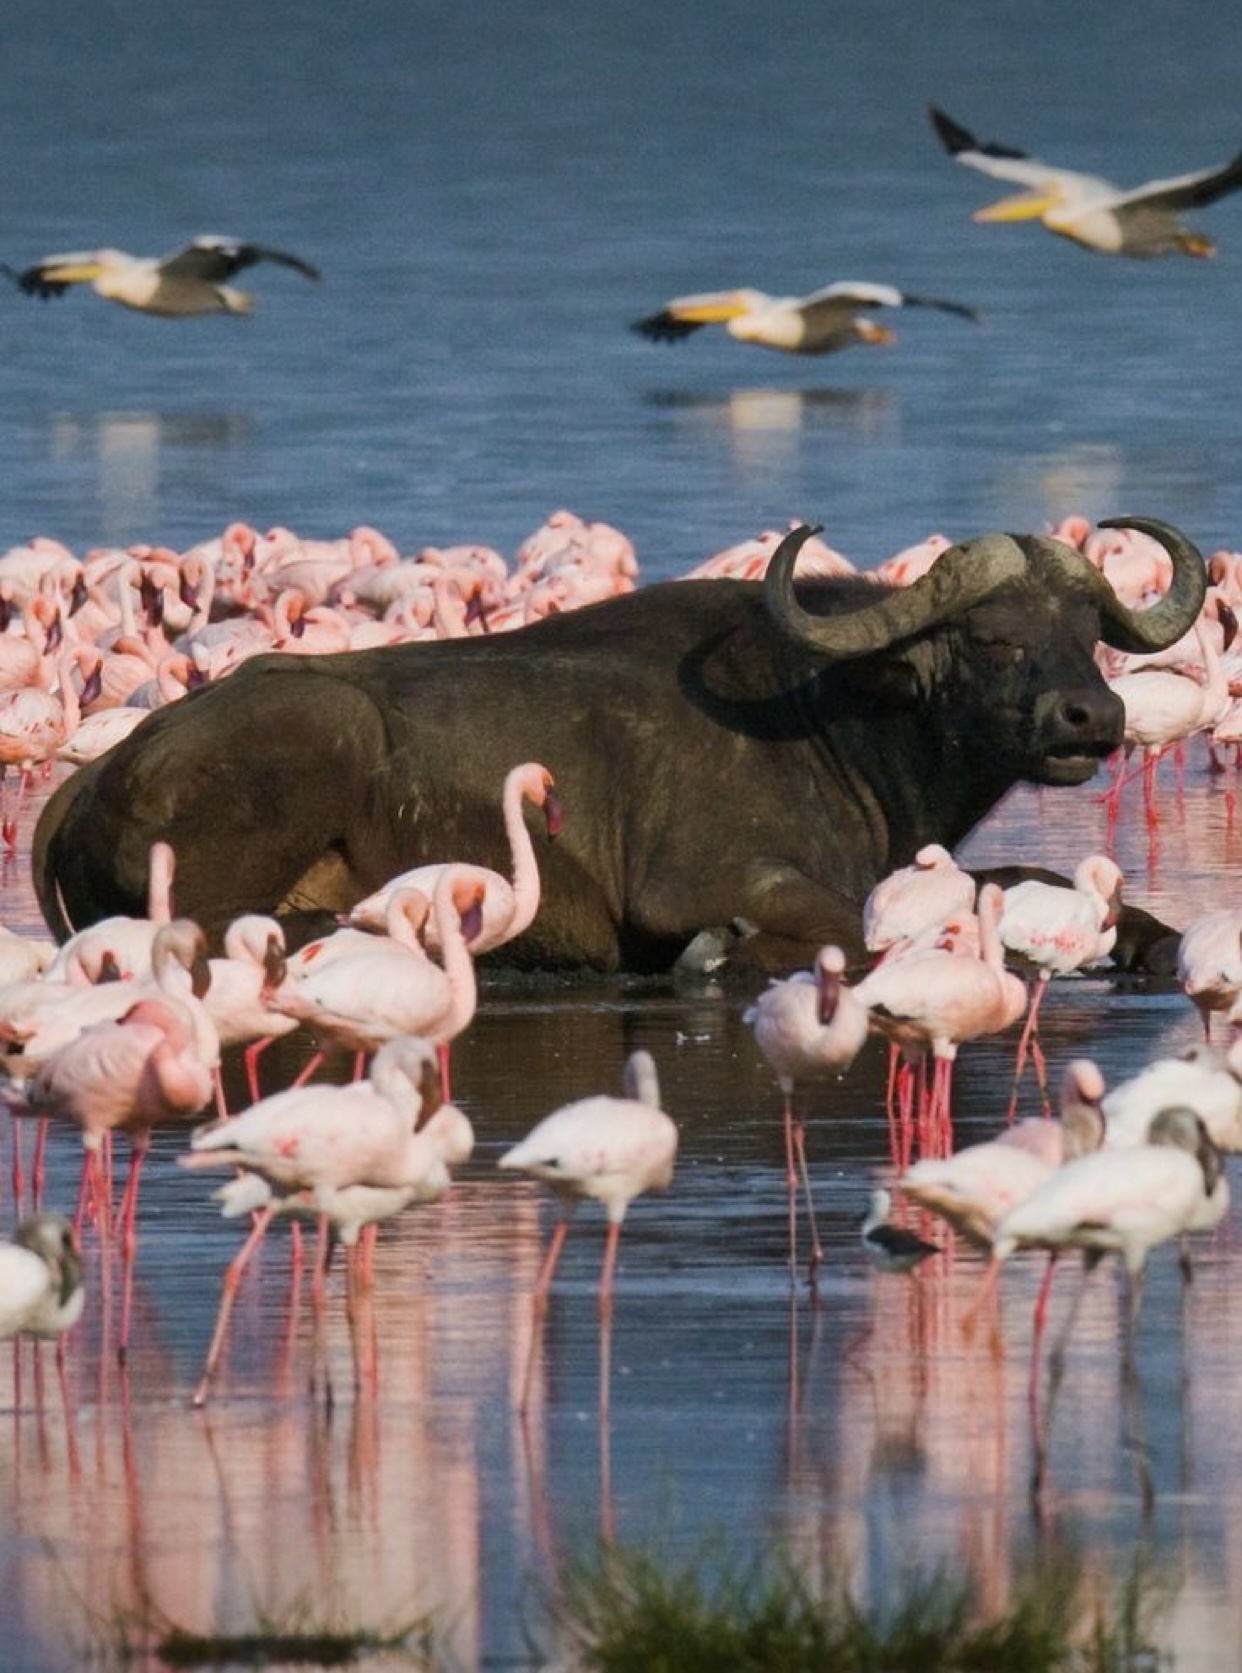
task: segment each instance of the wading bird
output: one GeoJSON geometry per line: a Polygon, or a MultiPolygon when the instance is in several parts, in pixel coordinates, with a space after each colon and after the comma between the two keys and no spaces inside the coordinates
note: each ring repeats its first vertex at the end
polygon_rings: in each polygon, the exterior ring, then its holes
{"type": "Polygon", "coordinates": [[[812,969],[771,983],[743,1013],[743,1019],[753,1030],[756,1043],[774,1072],[782,1094],[789,1210],[790,1276],[797,1283],[797,1188],[800,1179],[804,1189],[811,1240],[809,1275],[813,1282],[822,1258],[805,1155],[804,1122],[795,1109],[796,1092],[811,1079],[844,1075],[867,1040],[869,1016],[844,981],[846,959],[840,947],[830,944],[817,951],[812,969]]]}
{"type": "Polygon", "coordinates": [[[981,141],[932,104],[929,108],[931,124],[948,153],[958,161],[996,179],[1017,183],[1027,189],[975,213],[974,220],[996,222],[1038,218],[1048,230],[1098,253],[1149,258],[1175,252],[1203,258],[1216,252],[1209,238],[1184,227],[1179,217],[1182,211],[1207,205],[1242,187],[1242,152],[1223,165],[1123,190],[1103,178],[1049,166],[1011,147],[981,141]]]}
{"type": "Polygon", "coordinates": [[[4,270],[25,293],[45,299],[61,295],[70,285],[86,282],[102,298],[145,313],[169,317],[184,317],[215,313],[246,314],[254,308],[253,296],[226,283],[238,272],[263,260],[289,267],[316,281],[320,272],[300,257],[241,239],[217,235],[199,235],[188,244],[161,257],[137,256],[111,248],[51,255],[18,272],[6,266],[4,270]]]}
{"type": "MultiPolygon", "coordinates": [[[[502,791],[502,813],[511,856],[511,881],[490,869],[477,868],[486,890],[483,901],[481,926],[469,949],[475,957],[518,936],[533,922],[540,903],[541,887],[538,857],[523,817],[523,803],[528,800],[543,811],[547,836],[553,839],[561,830],[562,810],[551,772],[533,760],[516,766],[506,775],[502,791]]],[[[354,905],[344,917],[347,924],[376,932],[385,929],[389,901],[398,889],[413,887],[432,899],[439,877],[449,861],[418,866],[393,878],[380,889],[354,905]]],[[[425,937],[427,947],[435,952],[441,949],[433,919],[428,921],[425,937]]]]}
{"type": "Polygon", "coordinates": [[[1051,980],[1105,960],[1116,942],[1123,876],[1120,867],[1105,853],[1087,855],[1075,869],[1072,888],[1031,878],[1005,889],[1000,931],[1003,945],[1034,978],[1027,1017],[1018,1045],[1008,1115],[1012,1121],[1017,1105],[1019,1084],[1029,1051],[1034,1062],[1045,1114],[1050,1112],[1044,1055],[1037,1036],[1039,1010],[1051,980]]]}
{"type": "Polygon", "coordinates": [[[12,1241],[0,1244],[0,1340],[22,1334],[56,1336],[73,1325],[81,1315],[84,1299],[81,1264],[71,1223],[58,1214],[39,1213],[21,1222],[12,1241]]]}
{"type": "Polygon", "coordinates": [[[777,297],[752,288],[689,295],[670,300],[661,309],[635,322],[633,329],[655,341],[679,341],[705,325],[723,323],[729,335],[738,340],[794,354],[815,355],[833,352],[858,344],[887,345],[896,342],[896,333],[871,321],[861,310],[883,307],[923,306],[978,321],[976,310],[960,303],[906,293],[888,285],[857,281],[838,281],[802,297],[777,297]]]}
{"type": "Polygon", "coordinates": [[[623,1099],[602,1094],[578,1100],[553,1111],[499,1159],[499,1167],[524,1172],[548,1185],[565,1203],[565,1211],[552,1236],[533,1294],[534,1324],[519,1409],[527,1407],[549,1290],[573,1213],[582,1199],[592,1198],[604,1204],[608,1221],[607,1243],[598,1299],[601,1335],[600,1412],[606,1415],[609,1396],[609,1345],[613,1280],[622,1223],[631,1200],[644,1191],[666,1189],[672,1180],[678,1141],[677,1126],[660,1108],[657,1069],[649,1052],[636,1050],[626,1061],[623,1099]]]}
{"type": "Polygon", "coordinates": [[[891,1273],[907,1273],[912,1271],[924,1260],[940,1251],[940,1246],[924,1239],[916,1233],[891,1222],[892,1197],[890,1191],[881,1188],[872,1192],[867,1214],[862,1224],[861,1239],[864,1250],[872,1264],[880,1271],[891,1273]]]}
{"type": "Polygon", "coordinates": [[[345,1086],[317,1085],[290,1088],[259,1101],[238,1116],[200,1128],[191,1136],[191,1150],[179,1162],[190,1169],[232,1166],[241,1172],[219,1195],[226,1218],[253,1211],[250,1233],[225,1273],[215,1330],[193,1404],[203,1405],[225,1340],[231,1308],[244,1271],[276,1214],[323,1215],[350,1248],[362,1231],[415,1201],[434,1201],[450,1187],[449,1166],[469,1158],[474,1136],[462,1111],[443,1102],[434,1046],[413,1036],[388,1040],[375,1055],[368,1079],[345,1086]]]}

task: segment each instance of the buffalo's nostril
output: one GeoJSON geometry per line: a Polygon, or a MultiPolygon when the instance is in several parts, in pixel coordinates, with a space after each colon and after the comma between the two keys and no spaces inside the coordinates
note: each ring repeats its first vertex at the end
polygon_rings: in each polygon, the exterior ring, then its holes
{"type": "Polygon", "coordinates": [[[1105,688],[1099,692],[1081,691],[1063,694],[1052,709],[1052,726],[1068,741],[1112,745],[1120,741],[1124,724],[1124,706],[1117,695],[1105,688]]]}

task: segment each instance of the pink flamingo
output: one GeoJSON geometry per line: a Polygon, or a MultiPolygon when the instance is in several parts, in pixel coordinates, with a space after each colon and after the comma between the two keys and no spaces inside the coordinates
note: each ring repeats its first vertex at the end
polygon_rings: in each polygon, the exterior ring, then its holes
{"type": "Polygon", "coordinates": [[[122,710],[136,709],[146,712],[178,700],[190,691],[207,682],[206,676],[189,653],[178,651],[169,651],[158,659],[153,677],[143,682],[131,691],[122,710]]]}
{"type": "MultiPolygon", "coordinates": [[[[789,531],[765,530],[759,535],[717,552],[677,578],[684,580],[707,579],[737,579],[760,580],[766,572],[771,556],[789,531]]],[[[803,544],[794,571],[799,578],[816,575],[826,576],[856,573],[855,565],[817,536],[812,536],[803,544]]]]}
{"type": "Polygon", "coordinates": [[[274,649],[287,654],[312,655],[334,654],[350,650],[350,624],[340,611],[324,603],[310,603],[299,588],[284,586],[276,597],[273,608],[274,649]]]}
{"type": "Polygon", "coordinates": [[[907,586],[927,573],[938,559],[953,543],[941,533],[933,533],[920,542],[905,548],[880,563],[874,572],[875,579],[889,584],[907,586]]]}
{"type": "Polygon", "coordinates": [[[1229,1187],[1219,1152],[1198,1115],[1184,1106],[1171,1106],[1157,1114],[1143,1143],[1118,1150],[1109,1146],[1066,1163],[1035,1192],[1006,1215],[997,1226],[980,1300],[993,1288],[1001,1265],[1019,1249],[1035,1247],[1058,1253],[1070,1247],[1086,1251],[1089,1269],[1106,1253],[1114,1251],[1122,1256],[1130,1283],[1130,1305],[1127,1316],[1126,1363],[1132,1368],[1133,1331],[1140,1300],[1142,1273],[1151,1250],[1163,1242],[1215,1227],[1229,1208],[1229,1187]]]}
{"type": "Polygon", "coordinates": [[[918,850],[911,865],[896,869],[878,882],[866,897],[863,909],[863,939],[868,950],[883,955],[899,951],[931,930],[937,929],[956,914],[973,912],[977,890],[975,879],[957,865],[949,851],[940,844],[928,844],[918,850]]]}
{"type": "MultiPolygon", "coordinates": [[[[1220,1155],[1198,1114],[1184,1106],[1170,1106],[1158,1112],[1143,1143],[1120,1150],[1108,1146],[1065,1163],[1043,1185],[1004,1216],[995,1229],[991,1259],[966,1328],[971,1329],[980,1308],[995,1287],[1002,1264],[1021,1248],[1045,1249],[1051,1257],[1040,1297],[1045,1304],[1054,1260],[1067,1248],[1084,1250],[1084,1282],[1104,1254],[1115,1250],[1125,1262],[1130,1294],[1125,1322],[1124,1365],[1127,1390],[1133,1394],[1136,1384],[1133,1344],[1144,1270],[1150,1250],[1174,1237],[1183,1241],[1183,1271],[1188,1271],[1184,1246],[1190,1234],[1214,1229],[1229,1209],[1229,1188],[1220,1155]]],[[[1064,1350],[1084,1291],[1081,1284],[1051,1355],[1051,1381],[1045,1432],[1037,1438],[1032,1488],[1037,1495],[1042,1486],[1053,1403],[1063,1370],[1064,1350]]],[[[1031,1398],[1034,1403],[1043,1320],[1038,1306],[1032,1351],[1031,1398]]],[[[1150,1484],[1143,1471],[1144,1498],[1150,1499],[1150,1484]]]]}
{"type": "Polygon", "coordinates": [[[475,931],[484,895],[483,885],[464,867],[448,866],[440,876],[431,906],[443,950],[444,966],[437,965],[424,950],[417,934],[427,916],[428,900],[417,890],[398,891],[389,905],[389,935],[370,937],[370,945],[312,965],[270,997],[272,1008],[305,1024],[319,1039],[321,1048],[298,1079],[305,1080],[319,1065],[327,1043],[365,1055],[399,1034],[424,1036],[443,1048],[441,1060],[443,1073],[448,1044],[473,1018],[477,997],[473,960],[467,943],[475,931]]]}
{"type": "Polygon", "coordinates": [[[244,1045],[244,1060],[251,1101],[259,1099],[257,1071],[258,1056],[273,1039],[292,1032],[298,1025],[296,1019],[274,1009],[270,1001],[287,979],[285,934],[278,921],[266,915],[244,914],[227,925],[223,941],[224,956],[208,960],[210,980],[202,1000],[216,1027],[222,1049],[244,1045]]]}
{"type": "Polygon", "coordinates": [[[1006,1126],[992,1139],[967,1146],[946,1157],[922,1157],[901,1174],[897,1187],[908,1199],[941,1218],[977,1248],[990,1249],[998,1223],[1066,1161],[1102,1147],[1106,1122],[1102,1107],[1106,1086],[1098,1066],[1087,1058],[1068,1063],[1063,1077],[1059,1120],[1031,1116],[1006,1126]]]}
{"type": "Polygon", "coordinates": [[[1024,1027],[1018,1043],[1008,1116],[1012,1119],[1017,1103],[1019,1084],[1029,1051],[1034,1062],[1045,1113],[1049,1111],[1044,1055],[1037,1039],[1038,1014],[1050,980],[1104,961],[1116,942],[1123,874],[1110,856],[1099,853],[1086,856],[1075,869],[1072,888],[1031,878],[1005,889],[1000,931],[1004,947],[1035,973],[1035,981],[1024,1027]]]}
{"type": "MultiPolygon", "coordinates": [[[[540,871],[531,836],[523,816],[523,802],[528,801],[543,811],[548,836],[553,839],[561,829],[562,811],[552,774],[538,762],[525,762],[511,769],[505,778],[502,791],[503,818],[512,858],[511,881],[484,867],[472,868],[485,888],[482,925],[470,948],[474,957],[517,937],[535,920],[541,894],[540,871]]],[[[345,917],[349,925],[366,929],[383,929],[388,902],[395,890],[413,888],[430,897],[447,862],[420,866],[399,875],[355,905],[345,917]]],[[[428,926],[427,944],[433,951],[439,945],[434,923],[428,926]]]]}
{"type": "Polygon", "coordinates": [[[40,1115],[74,1120],[79,1126],[86,1155],[79,1204],[80,1221],[90,1188],[100,1226],[108,1224],[100,1155],[106,1136],[120,1128],[130,1137],[130,1165],[119,1217],[125,1283],[119,1349],[122,1359],[128,1348],[139,1179],[153,1125],[185,1120],[211,1101],[214,1085],[211,1068],[200,1058],[195,1041],[181,1014],[159,999],[140,999],[115,1020],[95,1023],[56,1051],[31,1077],[24,1092],[29,1109],[40,1115]]]}
{"type": "Polygon", "coordinates": [[[931,1097],[919,1120],[927,1143],[946,1149],[951,1131],[951,1071],[961,1042],[1005,1030],[1023,1014],[1028,999],[1024,982],[1005,968],[999,925],[1003,902],[1000,888],[988,882],[978,892],[980,954],[977,958],[937,948],[880,964],[853,989],[859,1002],[866,1006],[873,1026],[901,1046],[907,1056],[919,1057],[930,1050],[935,1061],[931,1097]]]}
{"type": "Polygon", "coordinates": [[[1146,1141],[1152,1122],[1162,1109],[1176,1106],[1191,1107],[1203,1122],[1216,1148],[1228,1152],[1242,1152],[1242,1051],[1236,1041],[1226,1054],[1205,1043],[1196,1043],[1179,1056],[1155,1059],[1131,1078],[1112,1087],[1104,1101],[1108,1148],[1126,1148],[1146,1141]]]}
{"type": "Polygon", "coordinates": [[[434,1049],[425,1041],[401,1036],[385,1043],[376,1054],[367,1080],[344,1086],[297,1086],[262,1100],[238,1116],[197,1130],[181,1163],[191,1169],[229,1165],[242,1170],[241,1178],[224,1188],[225,1214],[254,1211],[251,1233],[225,1273],[217,1322],[194,1403],[204,1404],[226,1335],[229,1315],[245,1267],[263,1239],[274,1214],[310,1211],[334,1219],[348,1245],[362,1227],[416,1199],[432,1200],[449,1186],[448,1166],[468,1156],[474,1140],[463,1112],[442,1103],[434,1049]]]}
{"type": "Polygon", "coordinates": [[[666,1189],[672,1181],[678,1142],[677,1126],[661,1108],[656,1064],[647,1051],[632,1052],[625,1065],[625,1097],[596,1095],[560,1107],[538,1123],[524,1139],[500,1156],[498,1167],[524,1172],[548,1185],[561,1199],[566,1209],[553,1234],[532,1297],[534,1325],[518,1408],[527,1410],[549,1291],[571,1218],[581,1200],[590,1198],[603,1203],[609,1226],[598,1300],[601,1337],[600,1378],[600,1414],[607,1416],[610,1386],[609,1355],[613,1284],[621,1227],[631,1200],[644,1191],[666,1189]]]}
{"type": "Polygon", "coordinates": [[[47,981],[20,989],[0,1017],[0,1042],[5,1043],[4,1070],[11,1080],[23,1081],[87,1028],[102,1022],[114,1022],[141,999],[151,998],[165,1003],[180,1015],[193,1037],[199,1056],[211,1070],[219,1064],[219,1040],[214,1026],[199,996],[208,980],[205,935],[192,920],[176,919],[157,928],[151,951],[151,980],[108,980],[82,987],[47,981]]]}
{"type": "Polygon", "coordinates": [[[1206,559],[1209,584],[1220,590],[1232,608],[1242,611],[1242,552],[1220,548],[1206,559]]]}
{"type": "Polygon", "coordinates": [[[175,872],[175,853],[168,842],[155,842],[149,851],[147,913],[142,919],[119,914],[99,921],[71,935],[59,948],[46,970],[47,981],[82,986],[97,984],[105,974],[111,979],[123,978],[147,980],[152,978],[152,951],[157,931],[173,920],[172,891],[175,872]]]}
{"type": "Polygon", "coordinates": [[[544,524],[521,543],[516,554],[516,571],[510,583],[511,595],[567,565],[588,567],[613,576],[616,591],[630,590],[636,582],[638,567],[632,542],[620,531],[604,523],[587,523],[575,513],[562,509],[552,513],[544,524]]]}
{"type": "Polygon", "coordinates": [[[0,633],[0,689],[11,690],[30,685],[47,686],[52,683],[55,656],[63,637],[59,607],[55,600],[40,592],[21,612],[21,620],[0,633]]]}
{"type": "Polygon", "coordinates": [[[95,760],[129,735],[150,713],[150,709],[128,706],[122,706],[98,711],[81,719],[56,752],[56,758],[76,766],[95,760]]]}
{"type": "Polygon", "coordinates": [[[756,1043],[776,1075],[782,1093],[789,1223],[791,1282],[797,1282],[797,1191],[800,1180],[804,1191],[811,1242],[809,1276],[813,1282],[823,1256],[815,1215],[805,1152],[804,1122],[795,1112],[795,1093],[806,1081],[829,1074],[842,1075],[848,1070],[868,1037],[868,1014],[843,979],[846,960],[841,948],[829,944],[818,951],[813,968],[769,985],[743,1013],[743,1019],[753,1030],[756,1043]]]}
{"type": "MultiPolygon", "coordinates": [[[[1165,666],[1149,666],[1108,679],[1109,688],[1125,703],[1124,751],[1106,799],[1111,825],[1117,818],[1126,762],[1135,748],[1143,750],[1144,808],[1149,830],[1158,824],[1155,796],[1156,767],[1164,752],[1198,731],[1210,728],[1229,705],[1228,678],[1212,635],[1205,631],[1202,616],[1193,631],[1200,653],[1203,678],[1165,666]]],[[[1205,609],[1221,626],[1226,650],[1237,630],[1237,620],[1218,593],[1210,593],[1205,609]]]]}
{"type": "Polygon", "coordinates": [[[1177,977],[1188,997],[1199,1011],[1205,1040],[1210,1040],[1212,1013],[1230,1010],[1242,991],[1242,909],[1218,908],[1200,915],[1183,932],[1178,948],[1177,977]]]}
{"type": "Polygon", "coordinates": [[[0,839],[11,854],[16,851],[18,810],[27,783],[36,765],[48,767],[79,721],[79,714],[72,688],[63,687],[59,696],[38,686],[28,686],[0,692],[0,839]],[[19,790],[16,806],[9,799],[8,770],[16,767],[19,774],[19,790]]]}
{"type": "Polygon", "coordinates": [[[1134,528],[1109,528],[1090,531],[1078,547],[1085,557],[1101,571],[1119,597],[1132,607],[1138,608],[1167,592],[1172,580],[1172,568],[1167,552],[1147,534],[1134,528]]]}
{"type": "Polygon", "coordinates": [[[73,591],[82,574],[82,564],[63,544],[47,536],[36,536],[24,545],[11,547],[0,556],[0,596],[19,609],[24,608],[50,582],[53,587],[67,595],[73,591]]]}
{"type": "Polygon", "coordinates": [[[11,984],[36,980],[46,971],[56,955],[57,948],[54,942],[14,931],[6,926],[0,924],[0,989],[11,984]]]}

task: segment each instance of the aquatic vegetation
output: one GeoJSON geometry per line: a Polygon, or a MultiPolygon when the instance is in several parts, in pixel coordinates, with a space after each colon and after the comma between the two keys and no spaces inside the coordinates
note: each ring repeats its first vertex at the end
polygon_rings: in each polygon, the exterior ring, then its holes
{"type": "Polygon", "coordinates": [[[1147,1641],[1144,1612],[1130,1586],[1116,1605],[1088,1600],[1079,1570],[1058,1562],[1020,1584],[1003,1612],[984,1612],[971,1581],[935,1572],[916,1574],[907,1581],[897,1602],[887,1610],[866,1609],[837,1585],[814,1586],[786,1556],[757,1561],[745,1567],[696,1560],[676,1566],[647,1551],[610,1548],[566,1571],[550,1609],[581,1667],[597,1673],[850,1673],[1038,1673],[1112,1673],[1159,1664],[1147,1641]]]}
{"type": "Polygon", "coordinates": [[[173,1620],[149,1597],[135,1610],[116,1608],[107,1623],[97,1623],[95,1653],[88,1659],[104,1666],[155,1665],[170,1669],[233,1668],[265,1668],[294,1665],[329,1669],[365,1664],[369,1669],[388,1665],[430,1670],[447,1665],[435,1653],[436,1633],[429,1617],[419,1616],[397,1626],[374,1628],[350,1624],[341,1612],[327,1613],[309,1598],[299,1597],[277,1612],[255,1607],[253,1622],[241,1630],[193,1630],[173,1620]]]}

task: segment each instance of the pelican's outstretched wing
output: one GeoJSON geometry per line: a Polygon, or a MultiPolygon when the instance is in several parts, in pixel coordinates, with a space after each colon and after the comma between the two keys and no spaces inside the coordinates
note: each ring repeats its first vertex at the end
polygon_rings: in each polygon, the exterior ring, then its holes
{"type": "Polygon", "coordinates": [[[295,269],[314,281],[321,277],[319,270],[298,256],[249,241],[221,235],[200,235],[184,246],[160,258],[158,264],[165,277],[195,279],[210,283],[223,282],[245,268],[264,260],[295,269]]]}

